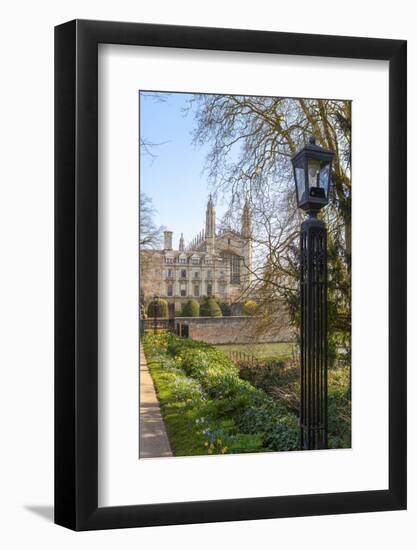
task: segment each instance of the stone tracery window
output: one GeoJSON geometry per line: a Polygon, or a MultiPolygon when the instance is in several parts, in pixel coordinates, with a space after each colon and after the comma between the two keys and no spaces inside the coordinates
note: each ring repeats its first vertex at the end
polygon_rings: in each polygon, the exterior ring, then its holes
{"type": "Polygon", "coordinates": [[[221,257],[229,263],[230,271],[230,284],[240,284],[240,273],[241,259],[238,255],[228,252],[222,252],[221,257]]]}

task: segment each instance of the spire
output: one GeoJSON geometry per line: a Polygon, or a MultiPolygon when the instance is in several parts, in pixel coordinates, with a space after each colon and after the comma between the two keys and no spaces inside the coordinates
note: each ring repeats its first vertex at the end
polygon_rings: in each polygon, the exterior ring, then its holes
{"type": "Polygon", "coordinates": [[[179,242],[179,251],[184,251],[184,242],[183,233],[181,233],[181,236],[179,242]]]}
{"type": "Polygon", "coordinates": [[[211,237],[215,237],[216,231],[216,215],[214,205],[211,194],[210,193],[207,206],[206,213],[206,228],[205,233],[207,238],[211,237]]]}
{"type": "Polygon", "coordinates": [[[241,227],[241,234],[245,237],[250,237],[251,235],[252,228],[252,224],[250,204],[247,198],[245,201],[242,214],[241,227]]]}

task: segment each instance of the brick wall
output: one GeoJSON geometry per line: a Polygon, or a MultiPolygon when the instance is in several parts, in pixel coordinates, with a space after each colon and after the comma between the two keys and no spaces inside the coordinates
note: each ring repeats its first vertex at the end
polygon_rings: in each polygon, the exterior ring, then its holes
{"type": "Polygon", "coordinates": [[[256,318],[243,316],[237,316],[235,317],[210,317],[188,318],[177,318],[176,323],[188,325],[188,334],[190,338],[212,344],[235,343],[266,342],[275,342],[292,341],[294,338],[294,333],[291,327],[287,323],[283,324],[278,322],[274,328],[263,332],[259,336],[259,326],[256,318]]]}

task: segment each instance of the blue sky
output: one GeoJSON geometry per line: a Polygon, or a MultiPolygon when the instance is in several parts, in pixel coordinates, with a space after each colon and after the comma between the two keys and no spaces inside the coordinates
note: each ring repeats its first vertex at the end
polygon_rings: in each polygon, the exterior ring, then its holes
{"type": "MultiPolygon", "coordinates": [[[[195,125],[194,112],[189,112],[185,115],[182,109],[187,106],[190,95],[177,93],[164,95],[165,102],[161,102],[143,92],[140,96],[140,137],[149,143],[160,144],[151,148],[153,159],[141,147],[140,183],[142,192],[151,197],[156,211],[155,221],[157,225],[163,225],[174,232],[174,248],[178,248],[178,240],[182,231],[187,244],[204,226],[205,222],[205,212],[209,191],[207,177],[203,172],[207,147],[197,147],[192,144],[192,131],[195,125]]],[[[222,213],[221,205],[216,205],[218,220],[222,213]]]]}

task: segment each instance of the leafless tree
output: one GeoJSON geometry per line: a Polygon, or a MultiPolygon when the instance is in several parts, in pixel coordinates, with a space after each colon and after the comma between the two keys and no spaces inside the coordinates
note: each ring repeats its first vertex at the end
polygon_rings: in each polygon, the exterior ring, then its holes
{"type": "Polygon", "coordinates": [[[165,227],[161,226],[157,226],[154,221],[154,217],[156,212],[152,202],[152,199],[142,192],[140,195],[140,209],[139,232],[139,241],[141,249],[148,249],[157,248],[161,243],[162,233],[165,227]]]}
{"type": "Polygon", "coordinates": [[[270,322],[277,319],[284,303],[294,323],[298,324],[298,234],[301,215],[296,207],[291,162],[291,156],[314,134],[319,144],[335,151],[332,179],[331,202],[322,214],[328,226],[329,233],[329,327],[332,334],[341,334],[346,346],[350,340],[351,184],[351,102],[337,100],[221,95],[197,95],[190,101],[190,113],[194,113],[196,123],[193,142],[198,145],[210,144],[205,167],[214,192],[228,206],[226,215],[229,226],[238,226],[244,200],[250,200],[253,222],[252,235],[253,251],[252,284],[261,303],[258,314],[270,322]]]}

